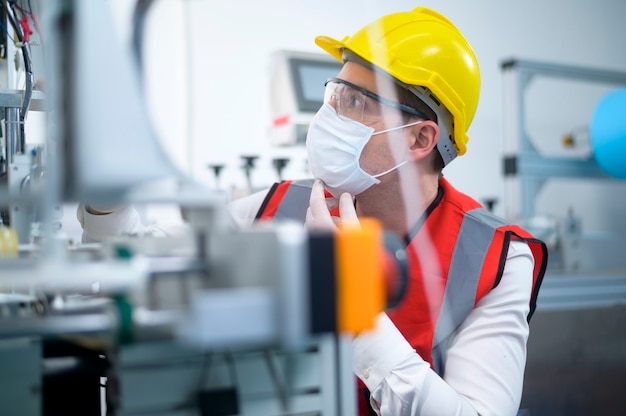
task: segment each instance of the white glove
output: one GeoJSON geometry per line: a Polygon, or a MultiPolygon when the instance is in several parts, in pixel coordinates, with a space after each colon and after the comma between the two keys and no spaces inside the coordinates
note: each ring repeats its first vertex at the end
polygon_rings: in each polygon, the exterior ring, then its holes
{"type": "Polygon", "coordinates": [[[322,181],[318,179],[313,183],[310,199],[310,203],[306,214],[305,225],[308,229],[326,231],[335,231],[339,226],[348,225],[360,225],[356,212],[352,195],[348,193],[343,193],[338,200],[332,197],[326,198],[324,191],[324,185],[322,181]],[[339,206],[340,217],[333,217],[329,211],[335,208],[339,206]]]}

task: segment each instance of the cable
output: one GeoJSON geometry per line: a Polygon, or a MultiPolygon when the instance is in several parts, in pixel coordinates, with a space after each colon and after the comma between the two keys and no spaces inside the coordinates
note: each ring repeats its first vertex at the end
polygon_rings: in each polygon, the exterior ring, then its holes
{"type": "Polygon", "coordinates": [[[2,21],[0,19],[0,27],[13,42],[16,43],[15,39],[13,38],[8,30],[2,21]]]}
{"type": "Polygon", "coordinates": [[[20,145],[23,150],[25,147],[25,119],[31,102],[33,89],[33,78],[31,61],[28,43],[23,41],[23,33],[16,19],[17,13],[16,9],[19,8],[14,0],[6,0],[5,6],[8,18],[15,32],[18,41],[15,45],[20,47],[22,51],[24,61],[25,77],[25,85],[24,96],[20,116],[20,145]]]}
{"type": "Polygon", "coordinates": [[[25,18],[30,17],[33,23],[33,25],[41,40],[42,34],[40,28],[39,23],[35,14],[33,11],[30,0],[28,0],[28,10],[27,10],[22,6],[14,2],[14,6],[24,15],[25,18]]]}
{"type": "Polygon", "coordinates": [[[24,65],[25,71],[32,75],[32,69],[31,64],[30,55],[27,48],[24,47],[28,45],[28,43],[24,41],[23,33],[21,27],[16,19],[17,15],[15,8],[15,1],[7,0],[7,15],[12,26],[15,32],[17,37],[18,45],[21,48],[24,55],[24,65]]]}

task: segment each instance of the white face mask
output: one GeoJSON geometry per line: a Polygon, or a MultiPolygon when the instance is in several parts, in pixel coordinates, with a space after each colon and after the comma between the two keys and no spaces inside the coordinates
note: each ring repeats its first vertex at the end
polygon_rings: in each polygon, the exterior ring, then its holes
{"type": "Polygon", "coordinates": [[[422,123],[419,121],[374,133],[374,129],[356,121],[338,115],[335,110],[330,104],[326,103],[320,109],[312,120],[307,134],[306,145],[309,163],[313,176],[323,181],[330,193],[337,197],[346,192],[356,196],[374,185],[380,183],[377,178],[387,174],[408,162],[402,162],[388,170],[371,176],[361,168],[359,162],[360,156],[363,149],[372,136],[422,123]]]}

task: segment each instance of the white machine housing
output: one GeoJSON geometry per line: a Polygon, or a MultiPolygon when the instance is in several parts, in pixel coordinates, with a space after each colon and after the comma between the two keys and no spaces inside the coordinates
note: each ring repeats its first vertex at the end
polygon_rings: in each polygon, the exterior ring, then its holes
{"type": "Polygon", "coordinates": [[[305,143],[306,135],[310,121],[323,103],[324,93],[324,84],[327,79],[337,75],[343,64],[326,54],[283,50],[272,53],[272,62],[270,86],[271,104],[271,121],[270,136],[271,144],[280,146],[295,145],[301,145],[305,143]]]}

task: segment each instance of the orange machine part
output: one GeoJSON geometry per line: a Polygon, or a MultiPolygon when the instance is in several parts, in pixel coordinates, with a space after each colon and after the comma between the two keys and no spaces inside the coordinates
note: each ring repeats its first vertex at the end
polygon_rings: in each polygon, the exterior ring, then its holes
{"type": "Polygon", "coordinates": [[[370,218],[360,218],[360,226],[344,226],[336,234],[337,295],[338,331],[355,333],[374,328],[375,318],[385,308],[384,272],[385,266],[383,236],[382,227],[378,220],[370,218]]]}

